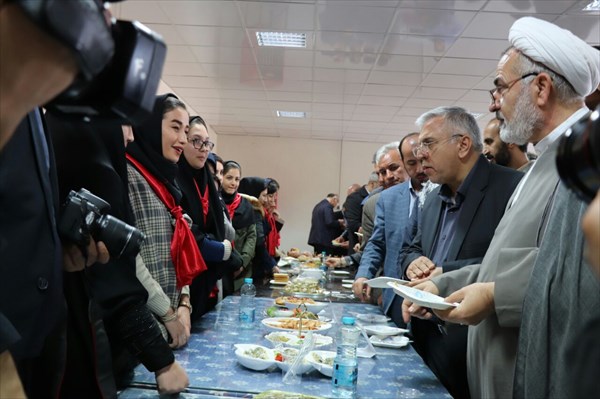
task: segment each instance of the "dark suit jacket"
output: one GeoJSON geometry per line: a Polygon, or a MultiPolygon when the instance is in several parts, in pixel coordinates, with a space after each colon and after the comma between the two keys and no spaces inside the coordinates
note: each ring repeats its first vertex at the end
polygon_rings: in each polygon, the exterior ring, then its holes
{"type": "Polygon", "coordinates": [[[331,242],[340,235],[342,231],[337,219],[334,214],[333,206],[325,198],[314,207],[312,212],[311,227],[308,240],[308,244],[312,246],[317,245],[329,247],[332,247],[331,242]]]}
{"type": "MultiPolygon", "coordinates": [[[[492,238],[497,225],[504,214],[507,203],[523,174],[511,169],[490,163],[481,155],[477,162],[477,168],[467,192],[457,221],[455,234],[447,255],[447,260],[441,266],[444,272],[458,269],[463,266],[480,262],[485,254],[492,238]]],[[[412,261],[421,256],[433,257],[433,249],[443,204],[439,194],[439,187],[428,196],[421,212],[421,220],[415,237],[410,245],[402,248],[400,259],[402,270],[401,275],[405,276],[406,270],[412,261]]]]}
{"type": "Polygon", "coordinates": [[[12,138],[0,153],[0,314],[5,316],[0,318],[0,351],[9,348],[17,360],[31,358],[38,355],[48,334],[56,327],[64,309],[62,289],[62,259],[60,243],[56,232],[57,198],[56,179],[52,149],[43,127],[36,132],[34,123],[36,110],[21,122],[12,138]],[[18,336],[7,337],[6,332],[16,330],[18,336]]]}
{"type": "Polygon", "coordinates": [[[354,253],[353,247],[358,242],[356,233],[361,225],[362,215],[362,201],[367,197],[368,193],[364,185],[360,189],[348,196],[343,206],[344,210],[344,217],[346,221],[346,228],[348,232],[349,249],[348,253],[350,254],[354,253]]]}

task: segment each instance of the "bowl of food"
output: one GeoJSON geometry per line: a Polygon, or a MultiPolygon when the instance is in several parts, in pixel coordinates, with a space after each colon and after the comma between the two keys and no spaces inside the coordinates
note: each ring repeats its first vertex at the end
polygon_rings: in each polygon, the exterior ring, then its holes
{"type": "Polygon", "coordinates": [[[306,357],[307,361],[312,364],[312,366],[325,376],[331,377],[333,373],[333,364],[336,356],[336,352],[330,351],[324,351],[316,350],[308,353],[306,357]]]}
{"type": "Polygon", "coordinates": [[[239,363],[243,366],[249,369],[259,371],[265,370],[275,364],[275,354],[273,350],[260,345],[250,344],[235,344],[235,354],[239,363]]]}
{"type": "MultiPolygon", "coordinates": [[[[275,351],[275,362],[280,369],[285,372],[288,372],[291,367],[294,363],[299,352],[299,350],[294,348],[283,348],[283,349],[275,351]]],[[[303,374],[309,371],[313,368],[312,364],[306,360],[306,355],[305,358],[297,365],[295,371],[294,369],[296,375],[303,374]]]]}
{"type": "MultiPolygon", "coordinates": [[[[301,347],[305,341],[308,337],[308,333],[299,334],[296,332],[276,331],[278,332],[271,332],[264,337],[275,345],[282,344],[287,346],[296,347],[301,347]]],[[[320,347],[324,346],[329,345],[333,342],[332,338],[328,336],[315,333],[312,333],[313,338],[315,347],[320,347]]]]}

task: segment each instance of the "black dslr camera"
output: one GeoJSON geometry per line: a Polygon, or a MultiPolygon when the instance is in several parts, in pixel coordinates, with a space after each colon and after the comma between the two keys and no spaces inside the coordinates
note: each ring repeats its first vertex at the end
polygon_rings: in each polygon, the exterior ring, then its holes
{"type": "Polygon", "coordinates": [[[106,20],[105,0],[13,0],[30,19],[39,27],[72,51],[78,65],[79,73],[72,85],[45,106],[48,110],[64,117],[93,119],[97,118],[123,121],[125,123],[136,124],[142,121],[152,113],[155,97],[166,55],[166,45],[160,36],[140,23],[120,20],[106,20]]]}
{"type": "Polygon", "coordinates": [[[583,200],[588,203],[592,201],[600,187],[600,105],[596,110],[590,113],[589,117],[583,119],[574,124],[565,134],[560,141],[556,159],[557,167],[560,176],[565,185],[572,190],[583,200]]]}
{"type": "Polygon", "coordinates": [[[106,213],[110,210],[110,204],[83,188],[76,192],[71,190],[62,208],[58,229],[61,236],[71,241],[83,249],[88,246],[90,236],[96,240],[104,242],[112,258],[119,258],[123,256],[135,256],[139,251],[141,245],[145,238],[144,234],[134,227],[106,213]]]}

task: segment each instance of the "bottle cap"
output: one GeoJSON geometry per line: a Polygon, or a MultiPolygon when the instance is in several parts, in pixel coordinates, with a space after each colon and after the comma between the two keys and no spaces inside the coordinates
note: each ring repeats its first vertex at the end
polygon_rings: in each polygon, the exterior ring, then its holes
{"type": "Polygon", "coordinates": [[[252,284],[253,283],[253,279],[251,278],[245,278],[244,281],[244,283],[248,284],[252,284]]]}
{"type": "Polygon", "coordinates": [[[343,326],[344,325],[354,325],[355,323],[355,318],[353,317],[348,316],[344,316],[342,319],[343,326]]]}

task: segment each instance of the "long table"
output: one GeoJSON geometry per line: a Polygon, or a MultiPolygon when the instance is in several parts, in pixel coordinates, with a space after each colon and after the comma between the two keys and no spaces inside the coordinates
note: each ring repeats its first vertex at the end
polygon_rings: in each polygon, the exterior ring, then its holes
{"type": "MultiPolygon", "coordinates": [[[[255,394],[268,390],[280,390],[331,398],[331,379],[314,370],[301,376],[299,382],[289,385],[282,383],[283,373],[277,368],[260,371],[249,370],[239,364],[234,354],[236,343],[254,343],[269,347],[274,346],[263,337],[274,330],[260,323],[265,309],[273,304],[273,298],[256,298],[257,310],[257,320],[252,329],[241,329],[238,321],[239,297],[231,296],[226,298],[212,311],[206,314],[192,329],[192,335],[187,346],[175,352],[176,358],[186,370],[190,379],[190,386],[182,398],[197,399],[208,397],[250,398],[255,394]]],[[[359,358],[357,394],[359,398],[451,398],[448,393],[412,348],[408,346],[400,349],[376,348],[376,356],[372,358],[359,358]]],[[[137,366],[132,386],[120,394],[119,399],[140,398],[158,398],[154,376],[142,366],[137,366]]],[[[331,303],[326,309],[326,315],[339,320],[341,315],[364,314],[381,314],[379,308],[373,305],[356,303],[331,303]]],[[[334,343],[318,349],[335,351],[335,338],[340,323],[335,323],[331,329],[319,333],[334,337],[334,343]]]]}

